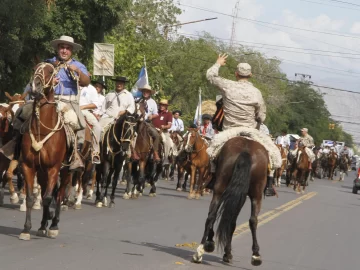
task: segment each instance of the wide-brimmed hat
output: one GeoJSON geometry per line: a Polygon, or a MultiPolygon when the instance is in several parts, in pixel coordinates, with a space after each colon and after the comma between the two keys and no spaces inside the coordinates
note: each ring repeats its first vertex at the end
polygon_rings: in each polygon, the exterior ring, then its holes
{"type": "Polygon", "coordinates": [[[192,123],[189,127],[189,128],[193,128],[197,129],[198,127],[196,124],[192,123]]]}
{"type": "Polygon", "coordinates": [[[151,93],[151,94],[155,94],[156,91],[152,89],[150,85],[147,84],[142,87],[137,90],[144,92],[143,91],[147,90],[152,92],[151,93]]]}
{"type": "Polygon", "coordinates": [[[168,100],[164,99],[161,99],[159,103],[160,105],[164,105],[168,106],[169,104],[168,100]]]}
{"type": "Polygon", "coordinates": [[[59,44],[65,44],[69,45],[73,47],[73,51],[76,51],[81,49],[83,47],[79,44],[75,43],[73,38],[72,37],[63,35],[58,39],[52,40],[50,43],[50,44],[55,50],[57,49],[59,44]]]}
{"type": "Polygon", "coordinates": [[[182,114],[182,112],[180,110],[176,110],[172,112],[173,115],[177,113],[179,113],[180,117],[182,114]]]}
{"type": "Polygon", "coordinates": [[[208,114],[204,114],[203,116],[202,114],[202,119],[204,119],[211,120],[212,118],[212,116],[208,114]]]}
{"type": "Polygon", "coordinates": [[[239,65],[238,63],[237,69],[237,73],[241,76],[250,76],[252,74],[251,71],[251,66],[247,63],[240,63],[239,65]]]}
{"type": "Polygon", "coordinates": [[[103,85],[101,86],[105,89],[107,89],[105,82],[102,80],[92,80],[91,82],[93,85],[98,84],[103,85]]]}
{"type": "Polygon", "coordinates": [[[301,131],[308,132],[308,128],[302,128],[301,131]]]}
{"type": "Polygon", "coordinates": [[[116,81],[125,82],[125,83],[130,81],[125,77],[121,76],[119,76],[117,77],[111,78],[112,81],[116,81]]]}

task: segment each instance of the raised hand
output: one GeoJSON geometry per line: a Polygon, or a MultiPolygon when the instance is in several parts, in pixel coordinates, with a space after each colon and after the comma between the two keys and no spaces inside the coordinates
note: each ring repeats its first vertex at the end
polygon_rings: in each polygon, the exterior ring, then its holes
{"type": "Polygon", "coordinates": [[[225,52],[224,54],[220,54],[218,57],[217,62],[220,66],[224,66],[226,65],[226,61],[228,57],[228,56],[225,52]]]}

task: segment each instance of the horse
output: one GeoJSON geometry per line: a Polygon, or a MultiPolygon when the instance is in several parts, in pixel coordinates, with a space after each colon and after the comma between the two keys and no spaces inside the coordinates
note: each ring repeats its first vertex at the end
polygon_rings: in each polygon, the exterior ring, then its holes
{"type": "Polygon", "coordinates": [[[191,163],[189,159],[188,154],[184,149],[187,143],[188,139],[188,134],[186,134],[182,143],[181,151],[178,154],[178,155],[175,160],[175,165],[177,168],[177,176],[178,178],[176,190],[179,191],[186,191],[186,185],[188,178],[189,175],[191,175],[191,163]],[[184,180],[183,185],[182,182],[183,178],[184,180]]]}
{"type": "Polygon", "coordinates": [[[253,243],[252,248],[253,253],[251,262],[253,266],[258,266],[262,264],[256,232],[257,231],[258,217],[261,207],[263,193],[265,189],[267,181],[269,158],[267,150],[258,142],[242,137],[236,137],[227,141],[221,150],[216,161],[216,178],[213,191],[213,195],[205,225],[205,229],[202,240],[193,257],[194,263],[201,263],[204,252],[212,253],[215,249],[214,234],[214,222],[219,219],[217,231],[217,242],[219,247],[225,251],[223,258],[224,262],[229,263],[232,261],[231,246],[232,239],[236,226],[236,221],[248,195],[251,203],[251,215],[249,224],[252,234],[253,243]]]}
{"type": "Polygon", "coordinates": [[[333,180],[334,172],[337,165],[337,158],[338,160],[337,154],[333,151],[331,151],[328,157],[328,173],[329,171],[328,178],[331,180],[333,180]]]}
{"type": "Polygon", "coordinates": [[[22,159],[23,159],[22,167],[24,175],[26,188],[26,219],[24,229],[18,239],[25,240],[30,240],[31,218],[31,210],[34,203],[33,192],[35,174],[41,187],[41,193],[43,200],[43,213],[40,227],[37,233],[38,236],[45,237],[56,238],[59,233],[58,225],[60,218],[61,203],[64,199],[65,189],[70,181],[71,175],[69,172],[69,166],[63,164],[69,155],[67,145],[64,124],[62,117],[57,111],[57,102],[55,102],[53,80],[60,69],[49,63],[41,63],[37,65],[33,79],[33,86],[34,99],[32,115],[29,121],[29,130],[23,136],[21,148],[22,159]],[[54,198],[56,203],[55,214],[50,211],[50,205],[54,198]],[[47,232],[48,220],[52,220],[51,224],[47,232]],[[60,186],[57,185],[59,172],[60,172],[60,186]]]}
{"type": "Polygon", "coordinates": [[[312,164],[312,169],[310,173],[310,180],[313,181],[314,181],[314,176],[320,179],[321,179],[321,171],[320,169],[321,165],[321,161],[319,155],[319,149],[315,149],[317,150],[314,150],[315,158],[314,162],[312,164]]]}
{"type": "Polygon", "coordinates": [[[177,155],[175,156],[173,156],[172,161],[170,172],[168,176],[169,177],[173,180],[174,173],[176,168],[176,159],[178,154],[182,151],[184,139],[180,133],[181,132],[176,131],[172,131],[171,133],[170,131],[170,137],[172,140],[176,149],[177,155]]]}
{"type": "Polygon", "coordinates": [[[203,196],[203,186],[206,180],[205,176],[210,164],[210,160],[209,156],[206,151],[207,147],[207,143],[204,140],[200,135],[197,128],[189,128],[188,130],[189,132],[186,143],[185,147],[185,151],[189,154],[188,156],[191,168],[191,176],[190,189],[188,199],[192,199],[194,198],[199,199],[202,194],[203,196]],[[197,188],[195,192],[194,190],[195,183],[196,177],[196,173],[197,169],[199,171],[199,175],[197,183],[197,188]]]}
{"type": "Polygon", "coordinates": [[[99,208],[108,206],[107,199],[107,190],[110,184],[113,175],[112,191],[110,197],[110,201],[109,208],[115,207],[115,191],[117,186],[118,180],[124,161],[128,156],[130,144],[133,138],[138,117],[135,113],[133,114],[126,111],[126,113],[119,117],[114,124],[111,125],[104,135],[101,144],[101,164],[96,166],[97,191],[96,192],[96,207],[99,208]]]}
{"type": "Polygon", "coordinates": [[[346,156],[347,155],[341,155],[339,162],[339,174],[340,176],[339,181],[344,181],[344,174],[348,175],[348,160],[346,156]]]}
{"type": "Polygon", "coordinates": [[[275,186],[280,187],[281,185],[281,177],[284,171],[285,169],[286,171],[287,161],[287,157],[285,149],[281,146],[283,145],[276,145],[280,152],[282,159],[282,163],[281,167],[275,170],[274,178],[275,182],[275,186]]]}
{"type": "Polygon", "coordinates": [[[306,186],[306,181],[309,175],[309,158],[306,152],[306,147],[304,146],[300,146],[297,152],[296,158],[294,162],[294,169],[292,175],[293,178],[295,182],[294,185],[294,191],[295,191],[299,194],[300,192],[304,194],[306,186]],[[301,191],[299,186],[303,186],[303,190],[301,191]]]}
{"type": "Polygon", "coordinates": [[[327,154],[322,154],[320,158],[321,174],[320,172],[321,177],[319,178],[324,178],[328,176],[329,175],[329,171],[328,156],[327,154]]]}

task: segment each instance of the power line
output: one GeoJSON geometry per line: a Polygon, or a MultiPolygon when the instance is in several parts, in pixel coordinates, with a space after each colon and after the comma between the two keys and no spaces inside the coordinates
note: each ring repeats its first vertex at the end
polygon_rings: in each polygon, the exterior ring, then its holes
{"type": "MultiPolygon", "coordinates": [[[[330,32],[320,31],[302,28],[294,27],[289,26],[280,24],[257,20],[241,17],[237,17],[237,19],[246,21],[259,23],[262,24],[272,25],[287,28],[292,29],[309,32],[329,35],[341,37],[351,38],[356,39],[360,39],[360,37],[358,36],[349,35],[338,32],[330,32]]],[[[220,12],[204,8],[189,5],[181,4],[180,5],[192,8],[215,13],[231,17],[235,17],[233,15],[220,12]]]]}
{"type": "Polygon", "coordinates": [[[325,1],[331,2],[335,2],[348,5],[356,6],[360,7],[360,4],[356,4],[351,2],[336,0],[327,0],[325,1]]]}
{"type": "MultiPolygon", "coordinates": [[[[289,52],[291,53],[304,54],[317,56],[328,57],[338,58],[356,60],[360,60],[360,57],[352,57],[337,55],[321,54],[308,52],[294,51],[281,49],[277,49],[277,51],[289,52]]],[[[180,32],[179,33],[180,35],[197,37],[204,38],[204,36],[193,34],[187,34],[180,32]]],[[[219,40],[225,41],[229,42],[229,39],[227,39],[215,37],[212,36],[212,38],[219,40]]],[[[251,48],[270,49],[272,48],[266,48],[259,46],[251,46],[251,48]]],[[[248,46],[249,45],[245,45],[239,42],[234,42],[234,44],[236,44],[244,46],[248,46]]]]}
{"type": "Polygon", "coordinates": [[[336,7],[344,9],[356,11],[360,11],[360,9],[357,9],[352,7],[348,7],[336,5],[328,4],[322,2],[318,2],[306,0],[301,0],[299,1],[305,2],[317,4],[321,5],[336,7]]]}

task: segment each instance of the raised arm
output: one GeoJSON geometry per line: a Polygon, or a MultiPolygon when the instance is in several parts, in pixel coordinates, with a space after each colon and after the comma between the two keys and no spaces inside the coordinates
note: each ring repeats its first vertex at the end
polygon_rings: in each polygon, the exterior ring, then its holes
{"type": "Polygon", "coordinates": [[[210,82],[211,83],[217,86],[218,86],[221,91],[224,91],[224,89],[227,85],[226,82],[227,80],[219,76],[219,68],[226,65],[226,60],[228,57],[228,55],[224,54],[223,55],[219,55],[219,56],[216,63],[209,69],[208,70],[206,76],[207,78],[210,82]]]}

